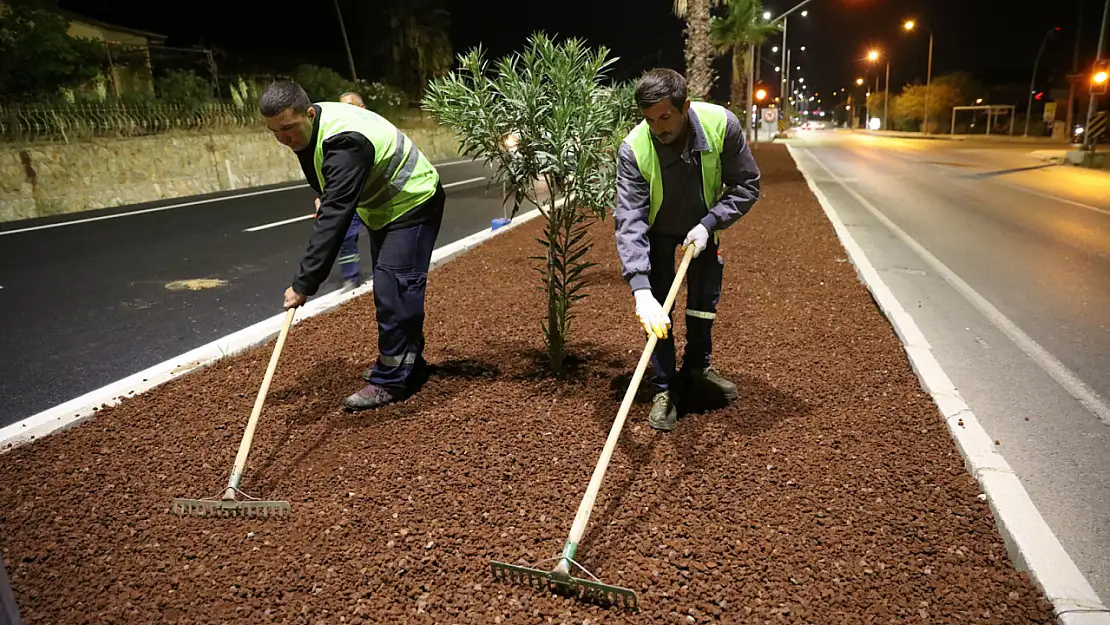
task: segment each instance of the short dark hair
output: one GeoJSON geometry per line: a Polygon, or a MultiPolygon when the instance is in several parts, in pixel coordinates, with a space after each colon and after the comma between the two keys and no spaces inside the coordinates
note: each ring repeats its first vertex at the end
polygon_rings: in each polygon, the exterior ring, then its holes
{"type": "Polygon", "coordinates": [[[268,85],[261,97],[259,106],[261,114],[265,117],[272,117],[278,115],[287,108],[291,108],[294,112],[304,114],[311,107],[312,103],[305,91],[296,83],[289,81],[276,81],[268,85]]]}
{"type": "Polygon", "coordinates": [[[665,68],[658,68],[648,71],[639,81],[635,90],[635,99],[639,108],[645,109],[669,98],[676,108],[681,109],[687,98],[686,81],[681,74],[673,70],[665,68]]]}

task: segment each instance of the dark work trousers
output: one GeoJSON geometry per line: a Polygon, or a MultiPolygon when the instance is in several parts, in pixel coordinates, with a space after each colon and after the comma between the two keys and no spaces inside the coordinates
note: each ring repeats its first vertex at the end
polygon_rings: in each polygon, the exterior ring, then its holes
{"type": "MultiPolygon", "coordinates": [[[[712,351],[712,327],[720,297],[723,274],[723,259],[718,256],[718,246],[711,232],[706,248],[689,265],[685,279],[687,290],[686,317],[686,342],[683,359],[683,370],[703,369],[709,365],[712,351]]],[[[675,254],[685,237],[672,237],[652,235],[649,231],[650,259],[651,270],[649,275],[653,296],[662,306],[676,276],[675,254]]],[[[676,358],[673,329],[676,325],[674,315],[675,306],[670,313],[672,328],[666,339],[658,341],[651,357],[652,370],[648,383],[654,392],[671,389],[676,377],[676,358]]]]}
{"type": "Polygon", "coordinates": [[[418,376],[424,373],[423,351],[424,347],[425,293],[431,257],[441,225],[446,195],[440,185],[435,195],[413,211],[424,210],[420,221],[398,225],[390,224],[379,230],[370,230],[370,245],[373,268],[373,290],[377,316],[379,356],[373,367],[369,382],[396,394],[403,394],[419,384],[418,376]]]}
{"type": "Polygon", "coordinates": [[[360,279],[360,258],[358,246],[358,239],[363,223],[359,216],[355,215],[342,242],[337,260],[343,280],[358,283],[360,279]]]}

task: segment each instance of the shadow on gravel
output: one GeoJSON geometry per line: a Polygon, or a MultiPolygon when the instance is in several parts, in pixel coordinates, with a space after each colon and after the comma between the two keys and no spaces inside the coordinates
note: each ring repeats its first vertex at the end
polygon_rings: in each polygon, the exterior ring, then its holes
{"type": "MultiPolygon", "coordinates": [[[[620,509],[628,493],[644,472],[651,474],[649,463],[656,445],[665,437],[672,437],[674,447],[679,455],[674,461],[683,465],[686,470],[674,474],[659,485],[661,493],[671,490],[688,474],[698,471],[727,439],[754,436],[782,422],[808,413],[811,407],[794,396],[775,389],[761,379],[747,374],[736,375],[724,370],[722,374],[739,386],[739,397],[730,404],[715,387],[680,385],[678,427],[669,433],[650,431],[646,444],[637,442],[626,434],[636,424],[650,429],[646,422],[649,408],[635,403],[627,418],[618,446],[619,451],[629,460],[631,471],[623,483],[608,485],[616,492],[593,526],[606,527],[620,509]]],[[[598,429],[607,433],[611,428],[631,377],[631,373],[623,373],[611,382],[611,397],[616,403],[599,406],[593,416],[598,429]]],[[[646,403],[651,397],[642,384],[636,397],[646,403]]],[[[650,510],[630,521],[633,526],[643,522],[650,510]]]]}
{"type": "Polygon", "coordinates": [[[284,430],[279,441],[255,471],[259,479],[259,488],[269,489],[294,470],[339,430],[378,427],[388,422],[409,417],[441,403],[463,390],[468,382],[480,380],[489,381],[502,376],[498,365],[472,358],[461,358],[429,363],[423,384],[414,395],[400,402],[375,410],[353,413],[346,412],[342,407],[343,394],[349,388],[352,393],[364,383],[357,373],[340,377],[353,379],[342,391],[334,389],[337,383],[320,384],[321,375],[335,375],[336,363],[341,363],[341,368],[349,368],[350,364],[341,359],[325,361],[298,377],[298,381],[276,392],[271,392],[267,399],[267,406],[279,406],[282,402],[294,403],[307,394],[301,389],[313,389],[312,398],[286,415],[284,430]],[[311,429],[319,429],[315,439],[291,460],[278,460],[297,438],[311,435],[311,429]]]}

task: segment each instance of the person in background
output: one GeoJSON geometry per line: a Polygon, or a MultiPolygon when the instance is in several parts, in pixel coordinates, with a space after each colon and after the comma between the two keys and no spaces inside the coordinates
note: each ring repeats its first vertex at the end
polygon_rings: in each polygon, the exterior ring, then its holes
{"type": "MultiPolygon", "coordinates": [[[[361,220],[353,219],[345,235],[337,258],[343,283],[340,290],[347,291],[357,287],[361,284],[360,263],[361,262],[358,245],[359,236],[362,226],[361,220]]],[[[338,100],[343,103],[365,108],[364,103],[360,95],[354,92],[344,92],[338,100]]],[[[320,201],[317,197],[316,204],[317,213],[319,210],[320,201]]]]}

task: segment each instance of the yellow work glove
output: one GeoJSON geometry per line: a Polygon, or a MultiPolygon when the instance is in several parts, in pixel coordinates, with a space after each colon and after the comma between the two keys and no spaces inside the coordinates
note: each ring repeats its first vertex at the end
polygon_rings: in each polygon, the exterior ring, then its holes
{"type": "Polygon", "coordinates": [[[665,339],[671,324],[669,317],[660,304],[653,296],[649,289],[641,289],[634,292],[636,303],[636,313],[648,335],[654,334],[658,339],[665,339]]]}

